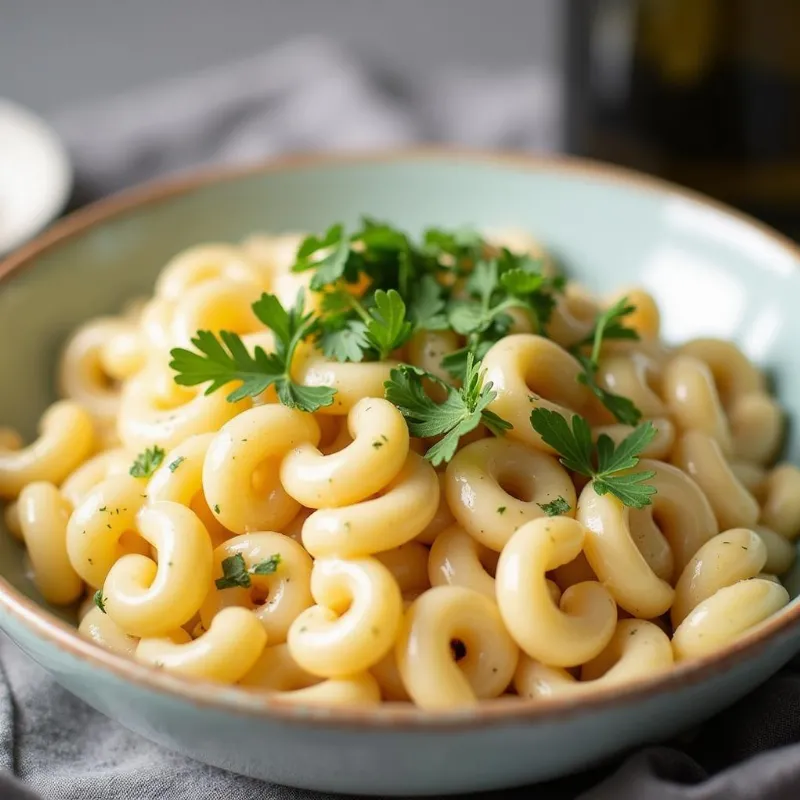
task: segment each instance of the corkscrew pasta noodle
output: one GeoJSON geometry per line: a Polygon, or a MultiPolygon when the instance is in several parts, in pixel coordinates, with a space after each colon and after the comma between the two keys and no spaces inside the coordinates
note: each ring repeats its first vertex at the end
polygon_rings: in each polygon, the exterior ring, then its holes
{"type": "Polygon", "coordinates": [[[122,394],[118,423],[119,436],[125,447],[136,452],[153,445],[168,449],[174,448],[189,436],[216,431],[224,424],[250,405],[250,401],[228,402],[223,391],[208,395],[196,390],[189,390],[175,384],[170,373],[159,366],[145,369],[135,375],[127,382],[122,394]]]}
{"type": "Polygon", "coordinates": [[[669,410],[680,431],[695,430],[703,432],[715,439],[726,456],[730,455],[733,447],[729,420],[724,411],[711,370],[703,361],[688,355],[677,355],[665,365],[662,376],[663,390],[669,410]]]}
{"type": "Polygon", "coordinates": [[[592,397],[586,386],[577,380],[582,370],[577,361],[566,351],[550,340],[540,336],[525,334],[506,336],[490,349],[484,358],[485,380],[491,383],[497,395],[491,406],[492,410],[513,425],[508,437],[549,453],[554,452],[528,422],[532,409],[539,407],[551,409],[568,416],[572,412],[583,413],[593,405],[592,397]]]}
{"type": "Polygon", "coordinates": [[[307,688],[321,682],[323,679],[303,670],[292,657],[286,643],[266,646],[250,670],[240,679],[239,684],[243,686],[273,692],[289,692],[307,688]]]}
{"type": "Polygon", "coordinates": [[[409,452],[400,473],[375,497],[349,506],[317,510],[304,523],[302,537],[304,546],[315,557],[334,555],[346,557],[370,555],[397,547],[410,541],[422,532],[433,518],[439,502],[439,482],[431,465],[414,452],[409,452]]]}
{"type": "Polygon", "coordinates": [[[19,523],[23,539],[32,564],[34,580],[44,599],[58,605],[67,605],[79,598],[83,591],[83,583],[69,561],[66,545],[66,527],[73,508],[71,503],[63,497],[56,486],[45,482],[29,483],[20,494],[18,504],[19,523]]]}
{"type": "Polygon", "coordinates": [[[315,562],[311,577],[311,593],[318,604],[299,614],[289,630],[288,639],[290,653],[297,663],[308,672],[325,677],[342,677],[360,672],[374,665],[389,651],[394,643],[402,614],[402,601],[399,588],[392,575],[380,562],[371,558],[354,559],[320,558],[315,562]]]}
{"type": "Polygon", "coordinates": [[[276,532],[259,532],[232,537],[218,547],[213,554],[213,577],[216,581],[223,576],[223,560],[239,554],[244,560],[245,566],[251,568],[271,557],[278,556],[276,568],[268,574],[252,574],[249,586],[235,586],[219,590],[212,582],[200,609],[200,620],[207,630],[220,609],[230,606],[242,606],[251,609],[262,624],[272,645],[285,642],[289,628],[300,613],[311,606],[314,602],[310,589],[312,560],[303,547],[289,537],[276,532]]]}
{"type": "Polygon", "coordinates": [[[593,660],[586,663],[581,671],[581,681],[564,669],[545,665],[523,655],[514,678],[514,685],[519,695],[539,700],[566,695],[586,694],[598,687],[628,683],[651,675],[671,666],[674,660],[669,638],[658,626],[644,620],[624,619],[619,621],[612,637],[605,649],[593,660]]]}
{"type": "Polygon", "coordinates": [[[460,450],[448,466],[446,476],[447,497],[452,513],[465,530],[478,541],[493,550],[501,551],[513,533],[521,524],[545,515],[542,506],[562,496],[571,509],[575,509],[575,489],[567,472],[552,456],[506,439],[493,438],[472,443],[460,450]]]}
{"type": "Polygon", "coordinates": [[[617,619],[616,603],[607,589],[599,583],[590,581],[571,586],[564,593],[558,606],[553,601],[545,577],[547,572],[572,561],[582,550],[587,530],[577,521],[562,516],[531,521],[517,530],[503,549],[497,568],[496,585],[497,602],[505,625],[517,643],[528,656],[550,665],[568,667],[584,664],[599,654],[608,643],[613,634],[617,619]]]}
{"type": "Polygon", "coordinates": [[[288,453],[281,463],[281,482],[288,493],[301,504],[313,508],[331,508],[355,504],[380,491],[396,477],[405,463],[409,447],[408,429],[401,413],[390,402],[377,398],[365,398],[354,405],[348,415],[348,431],[352,442],[341,450],[324,456],[310,444],[301,444],[288,453]]]}
{"type": "Polygon", "coordinates": [[[173,256],[160,272],[151,295],[113,314],[85,321],[66,341],[56,371],[60,399],[42,413],[38,435],[27,446],[19,431],[0,426],[0,500],[12,547],[26,547],[29,576],[46,602],[75,611],[78,635],[113,654],[187,679],[228,684],[290,704],[338,708],[404,704],[432,712],[585,695],[655,677],[675,664],[721,651],[786,606],[800,528],[800,467],[776,460],[784,435],[784,413],[761,370],[732,342],[707,337],[678,344],[662,340],[660,311],[654,297],[637,286],[599,296],[559,275],[543,244],[526,232],[427,231],[419,241],[383,222],[367,221],[355,234],[336,224],[320,235],[254,235],[240,243],[201,243],[173,256]]]}
{"type": "Polygon", "coordinates": [[[587,530],[583,551],[593,571],[611,593],[621,608],[638,617],[649,619],[659,616],[667,611],[673,603],[674,590],[670,584],[657,576],[635,544],[630,531],[630,511],[616,498],[608,494],[600,496],[592,486],[588,485],[583,489],[578,504],[577,519],[587,530]]]}
{"type": "Polygon", "coordinates": [[[0,443],[0,497],[14,499],[26,485],[35,481],[46,481],[58,484],[87,458],[92,451],[95,438],[93,421],[88,411],[74,401],[61,401],[54,404],[43,414],[40,424],[40,436],[32,443],[26,447],[17,446],[19,440],[13,438],[6,444],[0,443]]]}
{"type": "Polygon", "coordinates": [[[280,460],[294,448],[303,443],[317,444],[320,436],[319,428],[312,416],[275,404],[271,404],[247,410],[226,423],[210,443],[204,462],[203,473],[203,488],[207,502],[222,525],[236,533],[261,530],[275,530],[288,523],[299,512],[300,504],[288,495],[279,478],[280,460]]]}
{"type": "Polygon", "coordinates": [[[200,609],[212,571],[212,549],[209,535],[197,516],[184,506],[166,500],[143,506],[136,515],[136,529],[140,536],[151,545],[157,556],[157,561],[147,556],[135,553],[123,555],[109,570],[102,588],[107,613],[126,633],[140,637],[161,635],[185,624],[200,609]]]}
{"type": "Polygon", "coordinates": [[[438,586],[424,593],[412,603],[405,615],[396,646],[397,661],[404,685],[415,703],[424,709],[442,709],[474,705],[479,698],[499,697],[510,681],[518,660],[518,647],[505,628],[496,604],[475,590],[454,586],[438,586]],[[452,660],[451,645],[453,639],[462,642],[466,654],[456,663],[452,660]]]}

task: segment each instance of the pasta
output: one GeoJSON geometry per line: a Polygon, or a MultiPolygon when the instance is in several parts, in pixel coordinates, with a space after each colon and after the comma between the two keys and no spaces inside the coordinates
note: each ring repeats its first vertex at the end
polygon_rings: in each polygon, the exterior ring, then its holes
{"type": "Polygon", "coordinates": [[[681,662],[717,653],[782,609],[790,599],[781,579],[793,565],[800,528],[800,467],[775,461],[783,439],[784,416],[762,373],[733,343],[704,337],[675,346],[660,340],[660,312],[652,295],[637,287],[603,298],[561,278],[540,243],[524,232],[427,231],[421,244],[389,225],[370,221],[348,238],[340,225],[317,237],[293,233],[191,247],[165,264],[149,299],[81,326],[65,344],[58,370],[59,399],[42,415],[38,437],[26,446],[18,431],[0,427],[0,487],[6,529],[27,549],[32,580],[46,603],[75,607],[79,634],[98,647],[165,672],[270,695],[286,703],[335,707],[403,703],[431,711],[578,696],[647,679],[681,662]]]}

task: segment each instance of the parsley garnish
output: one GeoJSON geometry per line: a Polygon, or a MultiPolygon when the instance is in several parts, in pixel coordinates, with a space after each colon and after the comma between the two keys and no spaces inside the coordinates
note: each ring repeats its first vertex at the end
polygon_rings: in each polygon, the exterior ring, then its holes
{"type": "Polygon", "coordinates": [[[392,351],[402,346],[410,338],[412,331],[412,324],[405,319],[406,307],[402,297],[392,288],[387,292],[380,290],[376,291],[374,297],[375,307],[370,309],[369,316],[364,318],[366,329],[366,337],[378,354],[378,360],[384,360],[388,358],[392,351]]]}
{"type": "Polygon", "coordinates": [[[596,378],[603,341],[608,339],[629,340],[638,340],[638,335],[635,330],[625,327],[623,319],[635,310],[635,306],[629,304],[627,297],[623,297],[613,305],[599,315],[591,334],[573,348],[573,353],[583,368],[583,372],[578,376],[578,380],[589,388],[620,423],[634,426],[638,424],[642,416],[640,411],[630,399],[616,394],[605,389],[598,384],[596,378]],[[591,354],[587,356],[580,351],[581,347],[592,344],[591,354]]]}
{"type": "Polygon", "coordinates": [[[249,571],[242,555],[238,553],[222,560],[223,577],[215,580],[216,589],[223,589],[237,587],[247,588],[251,586],[251,574],[260,575],[266,575],[275,573],[281,561],[281,555],[276,553],[256,564],[249,571]]]}
{"type": "Polygon", "coordinates": [[[235,380],[242,384],[230,393],[227,399],[232,402],[259,395],[272,385],[276,388],[280,402],[289,407],[311,412],[332,404],[336,389],[320,386],[304,386],[293,382],[290,372],[292,360],[298,344],[313,333],[316,324],[313,314],[305,314],[303,293],[299,292],[295,306],[287,312],[274,295],[265,293],[251,306],[257,318],[273,331],[275,342],[275,352],[268,354],[260,347],[256,347],[253,356],[248,352],[240,337],[236,333],[221,331],[218,337],[210,331],[199,331],[192,342],[200,353],[178,348],[172,350],[170,366],[177,373],[175,383],[191,386],[209,382],[206,395],[235,380]]]}
{"type": "Polygon", "coordinates": [[[597,367],[583,355],[578,354],[576,357],[584,371],[578,375],[578,380],[589,388],[618,421],[623,424],[634,426],[638,424],[642,416],[641,412],[629,398],[616,394],[605,389],[598,384],[596,378],[597,367]]]}
{"type": "Polygon", "coordinates": [[[390,380],[385,383],[385,398],[396,405],[406,419],[412,436],[427,437],[443,436],[427,452],[425,457],[435,466],[450,460],[456,451],[460,437],[470,432],[482,423],[498,436],[513,426],[486,407],[497,397],[490,382],[482,386],[482,375],[471,354],[469,354],[463,388],[457,389],[445,383],[429,373],[408,365],[403,365],[391,371],[390,380]],[[424,377],[445,388],[447,395],[443,402],[437,403],[428,396],[423,381],[424,377]]]}
{"type": "Polygon", "coordinates": [[[448,321],[445,313],[444,287],[440,285],[432,275],[428,274],[422,276],[420,280],[410,288],[409,317],[417,330],[443,330],[448,328],[448,321]]]}
{"type": "Polygon", "coordinates": [[[393,351],[405,344],[412,334],[414,327],[406,318],[406,305],[398,292],[392,288],[388,292],[381,290],[376,291],[370,300],[372,304],[367,308],[354,296],[343,290],[326,296],[323,307],[334,312],[334,316],[320,323],[323,330],[320,340],[324,354],[342,361],[360,361],[364,358],[386,360],[393,351]],[[359,319],[349,319],[337,312],[348,306],[358,315],[359,319]]]}
{"type": "Polygon", "coordinates": [[[480,361],[492,345],[510,331],[514,320],[507,311],[519,308],[526,313],[540,333],[544,333],[544,326],[549,321],[555,306],[554,292],[560,290],[560,281],[547,278],[541,273],[541,262],[526,255],[516,255],[504,248],[496,258],[481,259],[476,264],[466,283],[469,299],[451,300],[448,306],[448,320],[454,331],[468,337],[465,347],[446,356],[441,363],[455,377],[462,376],[466,366],[466,354],[471,353],[480,361]]]}
{"type": "Polygon", "coordinates": [[[635,311],[636,307],[630,304],[627,297],[623,297],[599,315],[595,323],[593,331],[579,344],[593,346],[591,361],[596,364],[599,360],[600,350],[603,340],[639,340],[639,335],[635,330],[624,325],[624,318],[635,311]]]}
{"type": "Polygon", "coordinates": [[[327,357],[345,361],[384,359],[416,330],[438,330],[451,327],[468,338],[465,347],[445,358],[442,363],[456,378],[465,375],[467,352],[480,360],[491,345],[507,333],[513,321],[507,311],[512,308],[523,309],[540,329],[549,319],[555,304],[553,293],[563,288],[559,278],[551,279],[541,273],[541,262],[524,255],[515,255],[506,249],[490,248],[476,231],[468,229],[449,231],[434,229],[426,231],[421,244],[415,244],[405,232],[379,221],[364,219],[361,228],[349,236],[342,225],[333,225],[322,236],[307,236],[299,248],[294,271],[316,270],[310,283],[312,290],[324,292],[318,324],[318,345],[327,357]],[[451,298],[454,277],[466,277],[467,297],[451,298]],[[394,292],[391,309],[385,300],[394,292]],[[358,284],[360,293],[357,297],[352,285],[358,284]]]}
{"type": "Polygon", "coordinates": [[[437,268],[437,260],[414,246],[405,233],[383,222],[364,218],[360,229],[349,235],[341,224],[331,226],[322,237],[309,236],[300,245],[293,271],[300,272],[313,269],[314,273],[310,284],[311,290],[320,291],[339,286],[344,283],[355,284],[364,276],[369,280],[370,290],[394,288],[406,299],[416,280],[424,274],[437,268]],[[320,251],[328,252],[320,258],[320,251]]]}
{"type": "Polygon", "coordinates": [[[275,573],[281,561],[281,555],[276,553],[271,556],[267,559],[261,561],[255,564],[251,570],[251,574],[262,575],[266,575],[275,573]]]}
{"type": "Polygon", "coordinates": [[[365,324],[359,319],[348,319],[343,317],[328,320],[319,339],[320,348],[327,358],[343,362],[347,361],[358,362],[363,360],[365,352],[369,349],[369,343],[365,335],[365,324]]]}
{"type": "Polygon", "coordinates": [[[559,495],[555,500],[547,503],[537,503],[538,506],[544,511],[547,516],[556,516],[568,514],[571,509],[571,507],[564,497],[559,495]]]}
{"type": "Polygon", "coordinates": [[[169,465],[169,469],[171,473],[175,472],[182,462],[186,460],[186,457],[181,456],[173,460],[169,465]]]}
{"type": "MultiPolygon", "coordinates": [[[[306,237],[299,247],[293,271],[299,272],[311,269],[316,269],[310,284],[312,290],[319,290],[345,276],[350,250],[350,243],[341,224],[337,224],[330,227],[320,239],[313,235],[306,237]],[[326,249],[331,250],[324,257],[313,259],[311,257],[326,249]]],[[[350,275],[352,283],[355,277],[350,275]]]]}
{"type": "Polygon", "coordinates": [[[94,594],[93,599],[94,604],[99,608],[102,613],[106,614],[105,600],[103,596],[102,589],[98,589],[94,594]]]}
{"type": "Polygon", "coordinates": [[[165,450],[158,446],[154,446],[151,448],[147,448],[137,456],[129,470],[129,474],[136,478],[149,478],[161,464],[165,456],[165,450]]]}
{"type": "Polygon", "coordinates": [[[478,232],[471,228],[466,227],[450,231],[434,228],[426,230],[423,236],[423,249],[438,259],[446,258],[451,260],[453,270],[458,274],[466,274],[482,255],[485,249],[485,244],[478,232]]]}
{"type": "Polygon", "coordinates": [[[656,435],[656,430],[650,421],[640,425],[616,447],[607,434],[601,434],[595,447],[592,441],[591,430],[587,421],[577,414],[573,415],[571,425],[558,412],[538,407],[531,412],[531,425],[539,434],[544,442],[558,452],[561,462],[566,468],[592,479],[594,490],[601,495],[611,493],[627,506],[641,508],[651,503],[651,495],[656,492],[655,486],[645,483],[656,475],[654,471],[629,472],[638,464],[639,456],[656,435]]]}

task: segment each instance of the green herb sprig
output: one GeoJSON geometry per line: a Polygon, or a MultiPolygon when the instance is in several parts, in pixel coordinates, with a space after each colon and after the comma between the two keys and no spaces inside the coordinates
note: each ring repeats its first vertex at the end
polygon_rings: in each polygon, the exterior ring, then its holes
{"type": "Polygon", "coordinates": [[[450,460],[456,451],[460,438],[482,423],[496,435],[501,435],[513,426],[486,407],[496,398],[491,382],[483,383],[479,367],[472,354],[468,354],[464,383],[459,390],[423,370],[407,365],[391,370],[389,381],[384,384],[386,399],[396,405],[406,419],[412,435],[425,438],[442,437],[426,452],[426,458],[435,466],[450,460]],[[424,382],[425,378],[446,389],[446,396],[443,402],[436,402],[428,395],[424,382]]]}
{"type": "Polygon", "coordinates": [[[578,376],[578,380],[589,388],[592,392],[620,423],[633,426],[638,424],[642,416],[641,412],[630,399],[607,390],[597,382],[597,374],[603,342],[607,340],[638,340],[639,336],[636,331],[625,326],[624,318],[634,312],[636,307],[629,304],[627,297],[623,297],[599,315],[592,331],[587,337],[572,348],[573,354],[581,365],[583,370],[578,376]],[[591,353],[587,356],[581,349],[591,344],[591,353]]]}
{"type": "Polygon", "coordinates": [[[102,589],[98,589],[93,596],[93,600],[94,604],[103,614],[107,613],[105,606],[105,599],[103,595],[102,589]]]}
{"type": "Polygon", "coordinates": [[[238,553],[222,560],[223,577],[215,580],[216,588],[221,590],[235,587],[248,588],[252,585],[251,575],[268,575],[276,572],[281,562],[281,556],[277,553],[255,564],[249,571],[243,556],[238,553]]]}
{"type": "Polygon", "coordinates": [[[498,256],[479,260],[465,283],[467,298],[452,298],[448,304],[447,313],[449,324],[458,333],[467,337],[466,346],[442,359],[442,365],[455,377],[463,377],[468,353],[480,361],[490,347],[510,331],[513,321],[510,310],[517,309],[525,313],[540,333],[544,333],[556,304],[555,294],[563,289],[563,281],[545,277],[541,271],[542,262],[525,255],[515,255],[504,247],[498,256]]]}
{"type": "Polygon", "coordinates": [[[559,495],[556,499],[547,503],[537,503],[538,506],[544,511],[547,516],[558,516],[567,514],[571,511],[571,506],[564,497],[559,495]]]}
{"type": "Polygon", "coordinates": [[[170,366],[176,373],[176,384],[191,386],[208,383],[207,395],[232,382],[240,383],[226,398],[233,403],[247,397],[256,397],[274,384],[280,402],[288,407],[311,412],[332,404],[336,389],[322,386],[305,386],[294,381],[290,372],[293,358],[298,345],[315,331],[316,321],[313,314],[304,312],[304,294],[300,291],[294,307],[286,311],[275,295],[265,293],[252,306],[254,314],[274,335],[275,351],[268,354],[258,345],[251,356],[238,334],[224,331],[218,336],[209,331],[199,331],[192,342],[199,353],[178,347],[172,350],[170,366]]]}
{"type": "Polygon", "coordinates": [[[396,350],[406,343],[414,331],[414,324],[407,318],[405,302],[395,289],[377,290],[371,298],[371,305],[367,306],[345,290],[327,295],[323,303],[323,309],[338,311],[344,309],[346,313],[336,313],[320,320],[321,335],[320,339],[321,347],[326,356],[342,361],[385,360],[396,350]],[[358,318],[353,320],[347,313],[352,309],[358,318]]]}
{"type": "Polygon", "coordinates": [[[561,463],[568,469],[590,478],[595,491],[601,495],[611,493],[627,506],[640,509],[651,503],[651,497],[657,489],[646,482],[655,477],[655,472],[650,470],[634,472],[642,452],[653,439],[657,431],[650,421],[642,423],[617,446],[608,435],[601,434],[595,446],[588,422],[578,414],[572,415],[571,424],[559,413],[548,409],[538,408],[532,411],[530,420],[532,426],[546,443],[558,453],[561,463]]]}
{"type": "Polygon", "coordinates": [[[166,454],[164,449],[156,445],[146,449],[137,455],[129,470],[129,474],[136,478],[150,478],[162,463],[166,454]]]}

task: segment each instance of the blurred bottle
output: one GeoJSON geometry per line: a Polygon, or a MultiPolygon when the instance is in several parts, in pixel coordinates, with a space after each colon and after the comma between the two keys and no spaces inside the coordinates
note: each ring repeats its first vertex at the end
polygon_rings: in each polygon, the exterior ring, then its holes
{"type": "Polygon", "coordinates": [[[635,167],[701,191],[743,209],[800,239],[800,0],[571,0],[569,6],[567,60],[567,147],[571,152],[635,167]]]}

